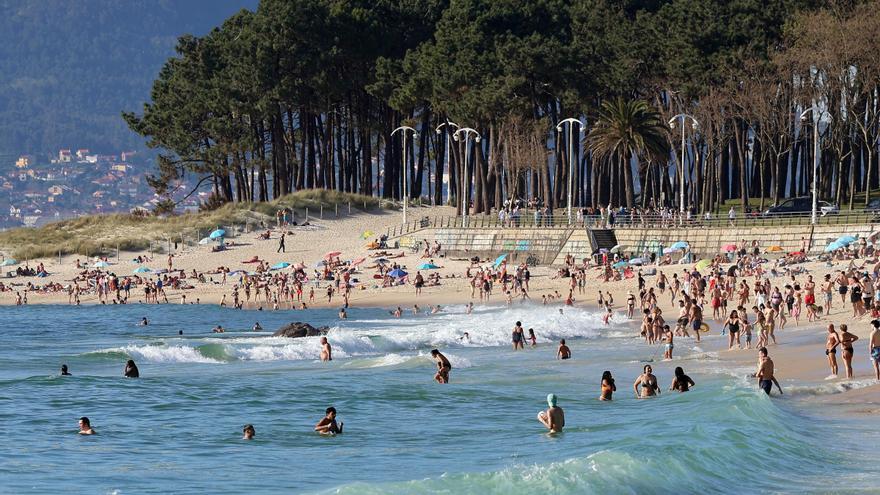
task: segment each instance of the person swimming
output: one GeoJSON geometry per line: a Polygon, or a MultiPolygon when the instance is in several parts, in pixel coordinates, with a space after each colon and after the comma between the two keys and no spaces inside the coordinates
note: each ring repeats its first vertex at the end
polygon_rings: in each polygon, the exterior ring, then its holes
{"type": "Polygon", "coordinates": [[[147,317],[143,317],[140,323],[139,322],[139,326],[148,326],[149,324],[147,317]]]}
{"type": "Polygon", "coordinates": [[[61,371],[61,376],[72,376],[70,372],[68,370],[68,366],[65,364],[63,364],[62,363],[60,373],[61,371]]]}
{"type": "Polygon", "coordinates": [[[669,390],[676,390],[680,392],[686,392],[690,390],[695,384],[693,380],[683,372],[683,368],[679,366],[675,368],[674,372],[674,376],[669,390]]]}
{"type": "Polygon", "coordinates": [[[557,406],[557,398],[555,394],[551,393],[547,397],[547,403],[549,407],[546,411],[542,411],[538,413],[537,419],[548,429],[550,433],[561,433],[565,425],[564,412],[562,408],[557,406]]]}
{"type": "Polygon", "coordinates": [[[611,401],[612,399],[613,392],[616,392],[616,388],[615,381],[610,371],[603,371],[600,387],[601,387],[601,392],[599,400],[606,401],[611,401]]]}
{"type": "Polygon", "coordinates": [[[636,379],[633,385],[637,398],[646,398],[661,394],[660,393],[660,389],[657,383],[657,379],[652,372],[652,367],[649,365],[645,365],[643,369],[643,374],[636,379]]]}
{"type": "Polygon", "coordinates": [[[255,430],[254,426],[250,424],[246,424],[243,428],[243,435],[242,439],[245,440],[251,440],[254,438],[255,434],[255,430]]]}
{"type": "Polygon", "coordinates": [[[254,326],[252,327],[252,331],[262,331],[263,329],[259,322],[255,322],[254,326]]]}
{"type": "Polygon", "coordinates": [[[83,435],[93,435],[97,432],[91,427],[90,423],[90,419],[84,416],[79,419],[78,423],[79,427],[78,434],[83,435]]]}
{"type": "Polygon", "coordinates": [[[139,378],[139,371],[134,361],[130,359],[127,362],[124,371],[124,376],[128,378],[139,378]]]}
{"type": "Polygon", "coordinates": [[[342,434],[344,423],[340,422],[337,426],[336,416],[338,411],[333,407],[328,407],[325,412],[325,416],[317,423],[314,429],[317,432],[323,435],[331,435],[342,434]]]}
{"type": "Polygon", "coordinates": [[[571,353],[570,348],[566,344],[565,339],[561,339],[560,342],[557,353],[557,359],[562,360],[566,360],[571,358],[571,353]]]}

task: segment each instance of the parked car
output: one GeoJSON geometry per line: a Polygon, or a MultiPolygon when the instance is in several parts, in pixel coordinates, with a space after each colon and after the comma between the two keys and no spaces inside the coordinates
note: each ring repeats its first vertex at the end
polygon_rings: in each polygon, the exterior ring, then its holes
{"type": "MultiPolygon", "coordinates": [[[[764,212],[764,216],[785,215],[789,215],[801,213],[812,213],[812,197],[801,197],[799,198],[791,198],[784,201],[778,205],[772,206],[764,212]]],[[[835,214],[839,212],[838,206],[825,201],[819,200],[817,204],[818,213],[822,216],[831,214],[835,214]]]]}

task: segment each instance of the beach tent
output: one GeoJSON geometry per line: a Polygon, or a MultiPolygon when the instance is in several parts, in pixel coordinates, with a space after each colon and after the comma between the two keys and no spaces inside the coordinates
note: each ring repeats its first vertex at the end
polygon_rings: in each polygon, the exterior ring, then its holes
{"type": "Polygon", "coordinates": [[[0,266],[12,266],[18,264],[18,261],[14,259],[10,258],[9,258],[0,263],[0,266]]]}
{"type": "Polygon", "coordinates": [[[388,275],[394,278],[401,278],[406,276],[407,272],[404,271],[398,268],[399,269],[395,269],[388,273],[388,275]]]}
{"type": "Polygon", "coordinates": [[[93,266],[97,268],[105,268],[110,266],[110,264],[104,261],[100,261],[96,263],[93,266]]]}
{"type": "Polygon", "coordinates": [[[209,238],[213,240],[215,240],[220,239],[224,237],[226,233],[226,231],[222,229],[217,229],[210,233],[209,238]]]}
{"type": "Polygon", "coordinates": [[[150,273],[151,271],[152,270],[146,267],[138,267],[132,272],[137,273],[150,273]]]}

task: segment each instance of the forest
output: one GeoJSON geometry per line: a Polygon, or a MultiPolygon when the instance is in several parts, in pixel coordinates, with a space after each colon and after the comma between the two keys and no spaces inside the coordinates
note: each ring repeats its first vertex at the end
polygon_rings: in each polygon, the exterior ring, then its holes
{"type": "Polygon", "coordinates": [[[812,190],[814,156],[819,158],[817,181],[819,198],[853,209],[863,208],[880,182],[877,148],[880,116],[880,1],[734,0],[261,0],[256,11],[241,10],[204,37],[182,36],[153,83],[150,102],[137,111],[123,112],[128,125],[160,153],[156,172],[148,178],[168,210],[189,193],[184,180],[213,188],[212,202],[264,202],[301,189],[322,188],[394,199],[411,198],[433,203],[468,204],[472,214],[492,212],[510,198],[540,198],[553,208],[566,206],[570,192],[575,206],[678,207],[681,190],[693,212],[715,211],[729,203],[762,209],[785,198],[808,195],[812,190]]]}

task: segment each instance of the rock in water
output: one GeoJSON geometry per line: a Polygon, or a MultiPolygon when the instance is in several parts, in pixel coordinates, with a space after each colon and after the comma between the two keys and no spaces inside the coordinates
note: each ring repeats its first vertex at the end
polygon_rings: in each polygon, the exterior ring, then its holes
{"type": "Polygon", "coordinates": [[[279,337],[298,338],[325,335],[330,328],[326,326],[320,328],[316,328],[307,323],[299,322],[294,322],[282,327],[273,334],[274,337],[279,337]]]}

